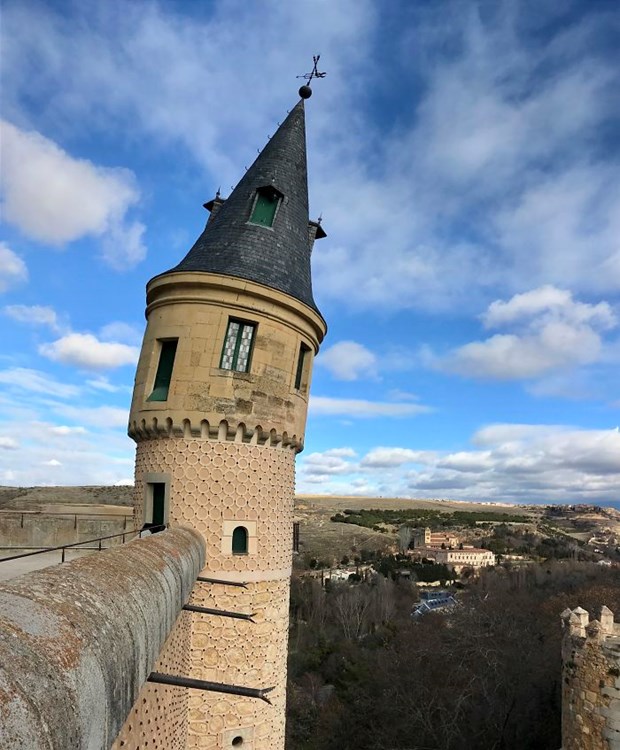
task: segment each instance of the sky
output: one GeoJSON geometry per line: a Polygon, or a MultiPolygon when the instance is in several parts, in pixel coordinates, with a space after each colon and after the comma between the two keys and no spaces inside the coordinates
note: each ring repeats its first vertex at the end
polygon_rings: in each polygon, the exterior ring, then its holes
{"type": "Polygon", "coordinates": [[[220,188],[225,197],[298,99],[297,90],[316,53],[327,77],[315,82],[306,110],[311,218],[321,216],[327,235],[313,251],[313,293],[330,329],[315,364],[304,452],[297,459],[298,493],[443,498],[505,502],[609,502],[620,499],[620,95],[620,6],[612,0],[304,0],[153,1],[149,0],[3,0],[0,275],[0,485],[132,484],[135,444],[125,435],[134,373],[143,331],[146,281],[182,259],[205,226],[204,204],[220,188]]]}

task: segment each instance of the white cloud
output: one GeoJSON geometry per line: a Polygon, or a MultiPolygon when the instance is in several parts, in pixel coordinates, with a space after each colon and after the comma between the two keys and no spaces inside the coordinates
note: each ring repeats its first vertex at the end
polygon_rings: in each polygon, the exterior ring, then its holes
{"type": "Polygon", "coordinates": [[[4,242],[0,242],[0,293],[4,292],[9,288],[15,284],[28,280],[28,272],[25,262],[4,242]]]}
{"type": "Polygon", "coordinates": [[[466,452],[464,451],[450,454],[438,460],[436,465],[441,468],[450,469],[465,473],[479,473],[493,468],[494,463],[490,452],[466,452]]]}
{"type": "Polygon", "coordinates": [[[99,332],[100,338],[104,341],[115,341],[131,345],[139,345],[142,340],[143,331],[134,326],[121,321],[115,321],[102,327],[99,332]]]}
{"type": "Polygon", "coordinates": [[[3,312],[16,321],[36,325],[46,325],[55,330],[58,330],[58,318],[54,309],[46,306],[9,305],[4,307],[3,312]]]}
{"type": "Polygon", "coordinates": [[[327,476],[345,474],[350,474],[354,468],[353,464],[346,460],[341,456],[334,455],[333,452],[328,451],[324,453],[313,453],[304,457],[303,463],[301,469],[305,476],[327,476]]]}
{"type": "Polygon", "coordinates": [[[427,463],[431,454],[425,451],[417,451],[409,449],[397,447],[392,448],[386,447],[377,447],[368,452],[361,462],[361,466],[374,469],[381,468],[397,467],[409,463],[427,463]]]}
{"type": "Polygon", "coordinates": [[[372,378],[376,377],[377,357],[364,346],[354,341],[343,341],[337,343],[321,352],[316,361],[317,366],[322,366],[326,369],[338,380],[353,381],[361,377],[372,378]]]}
{"type": "Polygon", "coordinates": [[[97,429],[108,428],[127,428],[129,409],[103,405],[96,407],[76,407],[63,404],[57,404],[52,407],[55,412],[61,416],[91,425],[97,429]]]}
{"type": "Polygon", "coordinates": [[[500,446],[507,443],[527,442],[536,441],[567,431],[569,428],[559,425],[539,425],[512,423],[499,423],[485,426],[476,431],[472,437],[472,443],[479,446],[500,446]]]}
{"type": "Polygon", "coordinates": [[[328,218],[332,243],[329,248],[317,247],[317,287],[325,294],[361,307],[468,309],[498,285],[508,293],[549,282],[587,292],[620,289],[620,253],[616,242],[620,229],[620,184],[615,153],[601,147],[597,131],[619,110],[612,93],[618,86],[617,60],[595,52],[597,35],[605,34],[606,16],[595,12],[573,25],[557,30],[552,44],[535,40],[528,29],[530,6],[500,2],[483,18],[476,4],[453,2],[438,8],[412,11],[412,29],[404,28],[398,49],[410,48],[410,73],[424,80],[424,93],[411,109],[416,117],[375,138],[371,160],[367,148],[341,159],[327,183],[332,199],[328,218]],[[373,206],[363,222],[358,222],[358,205],[373,206]],[[454,21],[445,24],[446,11],[454,21]]]}
{"type": "Polygon", "coordinates": [[[312,485],[320,485],[321,491],[330,494],[356,494],[356,488],[362,488],[362,494],[387,497],[418,497],[519,503],[556,502],[588,502],[604,504],[617,499],[617,490],[620,485],[620,429],[591,430],[562,425],[498,423],[480,428],[470,439],[475,449],[452,452],[419,450],[402,446],[373,448],[358,462],[330,456],[328,451],[312,454],[307,462],[300,460],[299,485],[311,492],[312,485]]]}
{"type": "Polygon", "coordinates": [[[53,360],[91,370],[101,370],[110,369],[126,365],[136,364],[140,348],[116,342],[102,342],[92,334],[70,333],[51,343],[40,345],[39,350],[40,354],[53,360]]]}
{"type": "Polygon", "coordinates": [[[568,502],[573,501],[604,502],[615,499],[620,481],[620,434],[617,429],[605,430],[591,430],[555,425],[497,424],[480,429],[472,438],[472,443],[486,447],[485,451],[467,451],[439,456],[432,466],[421,472],[411,472],[408,476],[409,490],[443,492],[446,497],[476,498],[528,502],[568,502]]]}
{"type": "Polygon", "coordinates": [[[14,450],[18,449],[19,443],[13,438],[5,436],[0,436],[0,449],[9,450],[14,450]]]}
{"type": "Polygon", "coordinates": [[[0,372],[0,382],[10,386],[15,389],[42,394],[53,397],[64,398],[70,398],[79,395],[79,388],[76,386],[59,382],[46,373],[37,370],[26,368],[10,368],[0,372]]]}
{"type": "Polygon", "coordinates": [[[144,258],[145,250],[141,241],[144,228],[141,224],[126,225],[125,212],[140,199],[133,174],[127,170],[100,167],[87,160],[73,158],[52,141],[35,132],[25,132],[5,121],[1,121],[3,212],[6,220],[16,226],[27,236],[40,242],[61,246],[87,235],[105,236],[103,259],[116,268],[130,268],[144,258]]]}
{"type": "Polygon", "coordinates": [[[274,4],[267,15],[253,3],[236,3],[234,10],[216,5],[209,13],[182,14],[150,2],[135,1],[113,20],[99,15],[92,6],[81,5],[83,24],[69,24],[51,9],[37,8],[35,20],[32,9],[13,5],[5,11],[7,112],[21,109],[20,94],[29,84],[46,103],[46,113],[52,122],[103,132],[108,121],[171,147],[182,156],[188,151],[227,185],[238,177],[238,164],[265,143],[273,125],[273,115],[292,105],[297,86],[291,87],[293,71],[306,71],[310,52],[320,37],[323,59],[330,59],[329,84],[322,92],[323,107],[351,95],[360,84],[352,84],[348,70],[364,57],[363,39],[372,33],[375,10],[369,0],[347,0],[322,6],[320,13],[309,12],[312,7],[304,2],[274,4]],[[240,120],[238,106],[252,89],[263,92],[240,120]],[[40,74],[35,83],[22,67],[28,61],[40,74]],[[195,95],[209,79],[209,98],[195,95]],[[213,102],[217,102],[217,118],[213,118],[213,102]],[[242,46],[245,54],[236,54],[242,46]]]}
{"type": "Polygon", "coordinates": [[[144,242],[145,225],[140,222],[133,222],[127,225],[116,223],[112,224],[102,241],[102,257],[108,265],[116,270],[122,271],[135,266],[147,256],[147,248],[144,242]]]}
{"type": "Polygon", "coordinates": [[[388,393],[389,399],[396,401],[415,401],[419,400],[419,396],[413,393],[407,391],[403,391],[398,389],[393,389],[388,393]]]}
{"type": "Polygon", "coordinates": [[[492,303],[482,317],[485,327],[492,328],[533,319],[539,321],[542,315],[547,320],[565,320],[576,324],[591,323],[605,329],[613,328],[617,321],[610,305],[606,302],[601,302],[595,305],[575,301],[570,291],[546,285],[537,289],[515,295],[508,301],[497,300],[492,303]]]}
{"type": "Polygon", "coordinates": [[[310,413],[317,415],[345,416],[353,418],[396,417],[412,416],[430,412],[432,408],[422,405],[409,403],[379,402],[357,399],[345,399],[320,396],[311,396],[309,408],[310,413]]]}
{"type": "Polygon", "coordinates": [[[83,427],[77,426],[57,425],[59,426],[51,426],[49,429],[52,434],[59,436],[63,436],[79,434],[86,434],[87,430],[83,427]]]}
{"type": "MultiPolygon", "coordinates": [[[[127,410],[111,406],[92,406],[82,401],[69,405],[27,394],[23,400],[31,407],[29,413],[23,414],[7,408],[1,396],[4,432],[19,435],[19,450],[4,451],[0,478],[7,483],[20,486],[43,485],[76,485],[93,484],[112,485],[126,479],[129,467],[133,466],[135,449],[132,441],[126,436],[127,410]],[[54,414],[60,415],[55,423],[54,414]]],[[[15,394],[12,401],[19,401],[19,394],[15,394]]]]}
{"type": "Polygon", "coordinates": [[[357,456],[356,451],[350,447],[343,447],[341,448],[336,448],[330,449],[322,453],[327,456],[346,458],[344,457],[353,458],[357,456]]]}
{"type": "Polygon", "coordinates": [[[487,328],[513,324],[517,329],[515,333],[496,334],[482,341],[471,342],[454,350],[446,356],[435,361],[435,366],[444,370],[474,377],[500,379],[523,379],[539,377],[551,372],[593,363],[600,359],[603,351],[601,332],[614,327],[617,321],[611,308],[605,301],[594,305],[574,301],[570,292],[547,286],[522,294],[516,295],[506,302],[498,300],[492,303],[482,318],[487,328]]]}
{"type": "Polygon", "coordinates": [[[111,393],[115,393],[127,389],[132,390],[127,386],[118,386],[111,383],[104,377],[99,377],[95,379],[86,380],[87,385],[96,390],[100,390],[105,391],[111,393]]]}
{"type": "MultiPolygon", "coordinates": [[[[316,246],[316,288],[324,299],[332,297],[358,307],[468,310],[499,283],[505,295],[547,282],[587,291],[620,288],[620,253],[617,246],[620,218],[620,189],[617,165],[600,135],[617,112],[617,64],[611,55],[600,54],[599,38],[610,27],[607,15],[595,8],[573,23],[567,18],[549,39],[531,32],[531,5],[498,1],[487,14],[472,3],[410,4],[407,22],[396,29],[390,24],[393,54],[384,55],[380,105],[402,95],[403,80],[415,94],[395,123],[365,115],[379,109],[373,97],[377,40],[384,38],[386,14],[376,2],[346,0],[321,6],[321,13],[309,12],[307,3],[271,4],[268,16],[253,3],[237,4],[234,15],[219,5],[209,15],[173,13],[165,6],[137,1],[113,22],[82,3],[80,24],[66,22],[53,9],[37,7],[35,24],[32,6],[12,2],[5,10],[5,110],[23,118],[22,92],[27,89],[40,104],[41,119],[66,130],[103,131],[107,123],[192,155],[219,182],[228,186],[272,130],[273,117],[290,105],[290,70],[305,70],[308,51],[319,38],[329,75],[312,103],[311,178],[319,186],[331,241],[316,246]],[[240,121],[237,107],[249,90],[261,91],[240,121]],[[194,95],[208,78],[210,98],[194,95]],[[230,51],[243,46],[246,52],[232,59],[230,51]],[[371,207],[359,221],[359,206],[371,207]],[[398,75],[390,75],[389,64],[397,65],[398,75]],[[217,119],[209,108],[217,100],[217,119]]],[[[547,8],[539,12],[542,28],[554,12],[547,8]]]]}

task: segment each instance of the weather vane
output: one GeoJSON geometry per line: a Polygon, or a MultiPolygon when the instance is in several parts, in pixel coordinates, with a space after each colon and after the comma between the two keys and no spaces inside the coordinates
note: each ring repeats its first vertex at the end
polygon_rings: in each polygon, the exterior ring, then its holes
{"type": "Polygon", "coordinates": [[[323,78],[328,74],[325,72],[319,72],[317,67],[321,55],[313,56],[313,68],[310,72],[296,77],[305,79],[307,83],[301,86],[299,90],[299,95],[305,99],[309,98],[312,94],[312,90],[310,84],[313,78],[323,78]]]}

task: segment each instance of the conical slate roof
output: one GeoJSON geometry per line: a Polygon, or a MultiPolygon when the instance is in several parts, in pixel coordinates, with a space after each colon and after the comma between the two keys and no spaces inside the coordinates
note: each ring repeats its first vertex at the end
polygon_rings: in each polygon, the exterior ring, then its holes
{"type": "Polygon", "coordinates": [[[286,293],[315,309],[311,283],[310,258],[312,246],[308,227],[309,223],[304,102],[300,100],[270,140],[227,199],[208,223],[203,232],[185,258],[167,273],[193,271],[216,273],[251,280],[286,293]],[[282,196],[272,227],[251,223],[249,219],[257,188],[274,187],[282,196]]]}

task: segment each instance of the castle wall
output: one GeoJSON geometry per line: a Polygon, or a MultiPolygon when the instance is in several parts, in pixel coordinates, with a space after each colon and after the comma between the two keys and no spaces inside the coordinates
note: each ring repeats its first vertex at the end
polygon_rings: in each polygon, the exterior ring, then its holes
{"type": "MultiPolygon", "coordinates": [[[[75,543],[110,535],[120,534],[133,528],[130,516],[127,524],[124,517],[109,518],[84,517],[73,515],[59,516],[46,514],[22,513],[17,511],[0,513],[0,549],[49,547],[75,543]]],[[[121,538],[106,540],[106,546],[113,546],[121,543],[121,538]]],[[[127,513],[131,514],[131,508],[127,508],[127,513]]],[[[12,554],[8,551],[1,556],[12,554]]]]}
{"type": "Polygon", "coordinates": [[[588,613],[581,608],[563,613],[564,636],[562,646],[563,671],[562,676],[562,750],[620,750],[620,626],[613,623],[613,614],[604,606],[601,621],[590,621],[588,613]]]}

